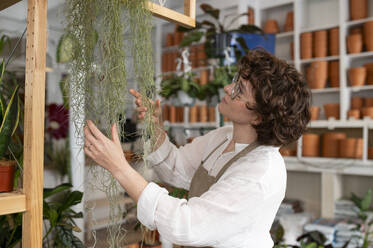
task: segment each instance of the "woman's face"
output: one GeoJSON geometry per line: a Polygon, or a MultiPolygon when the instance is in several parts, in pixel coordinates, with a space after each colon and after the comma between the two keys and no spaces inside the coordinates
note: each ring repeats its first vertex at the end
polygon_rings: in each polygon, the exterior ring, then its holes
{"type": "Polygon", "coordinates": [[[258,120],[258,115],[253,111],[247,109],[246,104],[247,102],[251,106],[255,105],[254,93],[252,86],[250,82],[239,77],[237,81],[230,84],[224,87],[224,90],[226,94],[218,106],[219,112],[226,117],[231,121],[236,123],[245,125],[246,124],[252,125],[253,124],[257,124],[258,120]],[[232,100],[232,94],[235,97],[232,100]]]}

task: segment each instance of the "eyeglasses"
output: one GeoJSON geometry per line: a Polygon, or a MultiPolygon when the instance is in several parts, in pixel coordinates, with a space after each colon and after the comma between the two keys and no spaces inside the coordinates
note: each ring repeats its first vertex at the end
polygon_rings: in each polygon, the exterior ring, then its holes
{"type": "Polygon", "coordinates": [[[230,95],[232,100],[234,100],[241,92],[241,88],[239,82],[238,84],[240,76],[239,73],[236,73],[232,80],[233,85],[234,84],[232,88],[231,95],[230,95]]]}

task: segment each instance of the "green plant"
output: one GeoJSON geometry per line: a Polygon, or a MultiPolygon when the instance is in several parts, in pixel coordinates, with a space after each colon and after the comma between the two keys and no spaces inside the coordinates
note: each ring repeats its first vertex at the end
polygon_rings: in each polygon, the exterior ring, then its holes
{"type": "Polygon", "coordinates": [[[0,216],[0,247],[12,248],[19,244],[22,238],[22,213],[18,213],[16,214],[4,215],[0,216]]]}
{"type": "MultiPolygon", "coordinates": [[[[358,209],[357,214],[360,221],[361,222],[355,226],[357,227],[353,230],[361,231],[363,234],[363,243],[362,248],[368,248],[371,243],[369,239],[370,237],[373,233],[371,230],[370,232],[372,225],[373,227],[373,220],[372,218],[368,218],[368,213],[367,213],[370,207],[372,200],[372,191],[373,190],[369,189],[362,198],[353,193],[351,195],[351,199],[354,203],[355,205],[358,209]]],[[[355,236],[356,239],[361,239],[361,237],[359,236],[355,236]]]]}
{"type": "MultiPolygon", "coordinates": [[[[178,27],[178,31],[187,33],[181,42],[180,47],[188,46],[194,42],[200,42],[203,37],[206,38],[204,42],[206,54],[208,58],[215,58],[214,54],[212,44],[211,42],[214,38],[216,34],[228,33],[230,32],[253,33],[258,33],[265,34],[258,26],[249,24],[243,24],[237,28],[232,28],[232,26],[238,18],[249,15],[248,13],[244,13],[240,14],[235,17],[227,24],[225,22],[226,18],[221,22],[219,21],[220,17],[220,9],[214,8],[208,4],[201,4],[200,7],[204,13],[212,17],[214,22],[212,22],[205,20],[201,22],[196,21],[196,27],[193,29],[188,29],[181,26],[178,27]]],[[[243,43],[246,44],[243,39],[239,39],[238,42],[242,45],[243,43]]]]}
{"type": "Polygon", "coordinates": [[[74,234],[74,232],[81,232],[80,228],[75,223],[74,218],[83,218],[83,213],[74,211],[72,207],[80,203],[82,199],[83,193],[79,191],[71,191],[72,185],[70,184],[62,184],[52,188],[44,188],[43,197],[43,217],[46,230],[46,233],[42,240],[47,248],[51,245],[53,247],[69,247],[77,248],[84,247],[83,243],[74,234]],[[49,223],[47,228],[46,221],[49,223]]]}
{"type": "Polygon", "coordinates": [[[181,75],[179,76],[175,74],[173,74],[169,77],[165,79],[161,82],[161,91],[158,93],[164,98],[168,99],[171,97],[175,97],[177,96],[177,92],[181,90],[188,94],[190,97],[197,98],[201,98],[201,87],[193,80],[193,76],[192,72],[187,74],[181,75]]]}

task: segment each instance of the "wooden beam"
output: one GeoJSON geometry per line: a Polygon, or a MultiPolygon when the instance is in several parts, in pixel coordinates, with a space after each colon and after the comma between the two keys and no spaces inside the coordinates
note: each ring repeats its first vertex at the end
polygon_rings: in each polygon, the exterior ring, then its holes
{"type": "Polygon", "coordinates": [[[1,11],[21,1],[22,0],[1,0],[0,3],[0,11],[1,11]]]}
{"type": "Polygon", "coordinates": [[[26,248],[33,247],[42,247],[43,215],[43,176],[44,130],[45,92],[45,79],[47,32],[46,33],[47,23],[47,0],[28,0],[27,23],[26,56],[25,96],[24,133],[24,179],[23,188],[26,195],[26,211],[23,215],[22,246],[26,248]]]}
{"type": "MultiPolygon", "coordinates": [[[[187,4],[189,6],[183,10],[185,11],[189,14],[183,14],[170,9],[151,2],[149,1],[147,2],[147,6],[154,16],[158,17],[165,20],[178,24],[182,26],[190,28],[194,28],[195,26],[195,0],[184,0],[194,2],[194,4],[187,4]],[[194,6],[194,12],[193,10],[193,5],[194,6]]],[[[186,4],[185,2],[183,3],[186,4]]]]}
{"type": "Polygon", "coordinates": [[[26,198],[25,194],[18,192],[12,192],[10,193],[1,193],[0,196],[0,215],[4,215],[9,214],[23,212],[26,210],[26,198]]]}
{"type": "Polygon", "coordinates": [[[184,0],[184,13],[185,15],[190,17],[194,19],[195,19],[196,15],[196,1],[194,0],[184,0]]]}

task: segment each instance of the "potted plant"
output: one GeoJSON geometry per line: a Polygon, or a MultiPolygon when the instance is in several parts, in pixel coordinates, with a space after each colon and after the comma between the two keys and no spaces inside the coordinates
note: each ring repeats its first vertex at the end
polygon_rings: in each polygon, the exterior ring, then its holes
{"type": "Polygon", "coordinates": [[[219,21],[220,14],[220,10],[215,8],[208,4],[201,4],[200,7],[204,13],[212,17],[214,22],[212,22],[205,20],[201,22],[196,22],[196,28],[192,29],[187,29],[183,27],[179,26],[178,31],[187,33],[179,45],[182,47],[188,46],[194,42],[200,42],[204,36],[204,45],[207,57],[208,58],[224,58],[225,54],[224,53],[226,48],[230,46],[234,48],[235,52],[233,55],[240,53],[244,53],[244,50],[242,46],[244,43],[251,49],[257,47],[262,47],[274,54],[275,36],[272,34],[265,34],[258,26],[250,24],[244,24],[236,28],[232,28],[232,26],[237,19],[248,14],[250,13],[243,13],[233,18],[228,25],[219,21]]]}
{"type": "MultiPolygon", "coordinates": [[[[15,174],[16,162],[12,156],[9,151],[9,146],[11,142],[12,137],[16,130],[19,122],[20,112],[20,102],[18,94],[19,86],[20,85],[16,85],[13,90],[9,98],[4,95],[0,95],[0,192],[9,192],[13,190],[14,176],[15,174]]],[[[3,81],[3,79],[5,67],[4,60],[0,65],[0,85],[3,81]]]]}

